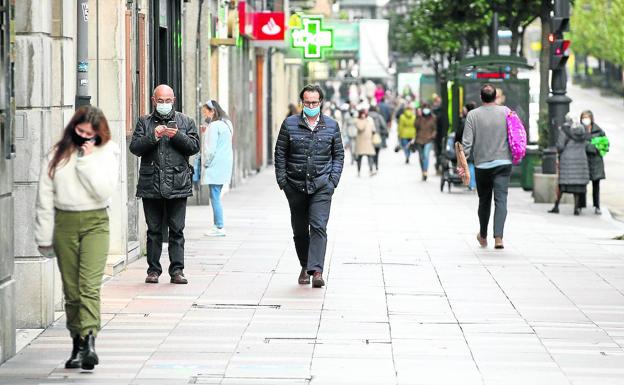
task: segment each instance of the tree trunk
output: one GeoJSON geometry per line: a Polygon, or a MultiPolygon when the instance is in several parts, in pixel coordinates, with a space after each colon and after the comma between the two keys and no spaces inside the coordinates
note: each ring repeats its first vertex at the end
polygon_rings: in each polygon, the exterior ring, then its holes
{"type": "Polygon", "coordinates": [[[526,27],[523,27],[522,31],[520,34],[520,51],[519,56],[524,57],[525,57],[525,40],[524,38],[526,30],[526,27]]]}

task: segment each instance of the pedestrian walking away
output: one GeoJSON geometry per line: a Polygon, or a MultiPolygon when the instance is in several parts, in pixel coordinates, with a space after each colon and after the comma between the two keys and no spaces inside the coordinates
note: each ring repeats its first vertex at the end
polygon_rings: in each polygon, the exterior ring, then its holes
{"type": "Polygon", "coordinates": [[[415,124],[416,134],[415,138],[412,142],[419,154],[422,176],[422,180],[426,182],[428,175],[430,153],[433,147],[437,132],[437,118],[432,113],[431,107],[426,103],[421,104],[422,115],[417,117],[415,124]]]}
{"type": "MultiPolygon", "coordinates": [[[[472,158],[475,164],[476,185],[479,199],[478,215],[480,228],[477,239],[481,247],[487,247],[487,235],[493,197],[495,205],[494,220],[494,229],[495,249],[504,249],[503,240],[504,227],[507,215],[507,200],[512,164],[512,154],[509,146],[506,119],[507,107],[496,105],[496,88],[490,84],[486,84],[481,87],[480,94],[483,105],[467,113],[462,141],[466,158],[472,158]]],[[[460,175],[468,171],[458,167],[460,175]]]]}
{"type": "Polygon", "coordinates": [[[301,91],[300,98],[304,107],[302,115],[289,116],[282,124],[277,140],[274,157],[277,184],[284,192],[289,204],[296,252],[301,266],[298,280],[299,284],[309,284],[311,274],[313,286],[318,288],[324,286],[323,272],[327,241],[326,227],[329,219],[332,197],[341,177],[344,160],[344,152],[339,125],[336,121],[320,113],[320,105],[323,100],[323,91],[318,85],[307,85],[301,91]]]}
{"type": "Polygon", "coordinates": [[[398,129],[399,143],[404,152],[405,156],[405,163],[408,164],[409,162],[411,153],[410,142],[415,138],[416,134],[415,123],[416,117],[414,109],[415,107],[413,103],[408,102],[403,113],[399,116],[398,129]]]}
{"type": "Polygon", "coordinates": [[[373,169],[375,162],[374,158],[376,153],[373,141],[373,136],[375,133],[375,123],[371,117],[368,114],[367,106],[362,105],[358,107],[358,117],[355,122],[355,125],[357,129],[356,146],[358,178],[360,176],[362,159],[366,155],[369,168],[369,176],[373,176],[375,172],[373,169]]]}
{"type": "Polygon", "coordinates": [[[42,255],[49,257],[56,256],[61,276],[65,305],[66,325],[72,339],[72,352],[64,367],[70,369],[79,368],[91,370],[100,362],[95,350],[95,339],[101,327],[100,292],[109,246],[109,219],[107,209],[119,179],[119,151],[116,144],[110,141],[111,135],[107,120],[101,110],[92,106],[83,106],[77,110],[66,127],[61,140],[56,143],[45,159],[41,168],[36,207],[35,240],[42,255]]]}
{"type": "Polygon", "coordinates": [[[208,100],[202,108],[202,113],[206,119],[210,120],[204,145],[205,161],[203,167],[205,168],[204,179],[204,183],[209,185],[210,191],[210,202],[213,212],[214,227],[204,235],[216,237],[222,237],[226,235],[224,226],[223,209],[221,199],[221,193],[224,185],[229,185],[232,176],[233,164],[233,149],[232,145],[233,127],[231,122],[228,116],[216,100],[208,100]]]}
{"type": "Polygon", "coordinates": [[[373,119],[375,126],[375,132],[373,135],[373,143],[375,151],[374,162],[375,170],[378,171],[379,169],[379,154],[381,150],[387,147],[387,139],[389,135],[388,127],[386,121],[385,117],[379,112],[379,108],[376,106],[371,106],[369,110],[369,116],[373,119]]]}
{"type": "Polygon", "coordinates": [[[606,144],[606,150],[608,150],[608,140],[604,131],[595,123],[592,111],[588,110],[581,113],[580,119],[582,124],[590,135],[586,147],[590,177],[592,184],[592,190],[594,211],[596,215],[601,215],[600,200],[600,181],[606,178],[603,156],[606,153],[604,149],[600,152],[601,142],[606,144]]]}
{"type": "Polygon", "coordinates": [[[557,149],[559,153],[559,189],[554,207],[548,212],[558,214],[559,212],[559,205],[563,193],[570,193],[574,195],[574,215],[580,215],[581,209],[586,206],[584,201],[587,185],[590,179],[590,174],[587,153],[587,142],[590,137],[584,126],[580,124],[576,124],[569,120],[562,127],[558,132],[557,141],[557,149]]]}
{"type": "Polygon", "coordinates": [[[184,233],[187,198],[192,196],[192,180],[193,169],[189,163],[189,157],[199,152],[200,144],[197,128],[192,118],[174,110],[175,96],[173,90],[168,85],[160,85],[153,91],[152,102],[155,108],[151,114],[140,117],[137,122],[130,145],[130,152],[141,158],[136,197],[142,198],[147,227],[147,259],[148,265],[146,283],[157,283],[162,272],[160,261],[163,239],[163,222],[169,231],[168,247],[170,263],[168,271],[171,283],[186,284],[187,280],[184,275],[184,233]]]}

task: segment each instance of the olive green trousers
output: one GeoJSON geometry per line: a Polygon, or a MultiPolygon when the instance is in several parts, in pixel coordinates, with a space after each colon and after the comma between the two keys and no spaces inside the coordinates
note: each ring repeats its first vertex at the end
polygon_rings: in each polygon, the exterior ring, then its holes
{"type": "Polygon", "coordinates": [[[56,209],[53,244],[62,278],[64,296],[67,327],[72,336],[87,336],[90,330],[95,336],[101,327],[100,306],[100,294],[103,275],[109,248],[109,220],[106,208],[88,211],[64,211],[56,209]]]}

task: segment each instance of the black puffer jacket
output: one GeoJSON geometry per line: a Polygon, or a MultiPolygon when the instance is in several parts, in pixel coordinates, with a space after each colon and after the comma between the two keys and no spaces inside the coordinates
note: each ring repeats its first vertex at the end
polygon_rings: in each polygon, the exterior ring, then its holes
{"type": "Polygon", "coordinates": [[[594,181],[606,178],[605,172],[605,168],[603,158],[600,154],[595,145],[591,144],[591,138],[598,137],[606,136],[606,134],[597,124],[593,123],[591,133],[591,137],[588,141],[586,147],[587,156],[588,160],[590,176],[590,180],[594,181]]]}
{"type": "Polygon", "coordinates": [[[311,194],[327,186],[334,188],[338,185],[342,172],[344,160],[344,148],[342,143],[340,129],[337,122],[325,115],[321,115],[316,131],[311,131],[307,126],[301,114],[289,116],[282,124],[277,141],[274,156],[276,177],[278,185],[282,190],[288,183],[293,189],[311,194]]]}
{"type": "Polygon", "coordinates": [[[153,114],[140,117],[137,122],[130,146],[130,152],[141,158],[140,172],[136,196],[143,198],[166,199],[183,198],[192,196],[192,181],[193,169],[189,162],[189,157],[197,153],[201,147],[196,124],[190,117],[178,112],[174,112],[165,117],[155,112],[153,114]],[[170,139],[164,136],[157,140],[155,136],[155,128],[160,125],[166,125],[169,120],[176,120],[178,129],[178,133],[170,139]]]}

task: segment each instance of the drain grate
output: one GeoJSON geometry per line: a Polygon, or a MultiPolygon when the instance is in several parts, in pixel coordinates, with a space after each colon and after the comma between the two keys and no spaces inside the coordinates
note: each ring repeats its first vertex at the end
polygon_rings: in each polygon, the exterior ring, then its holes
{"type": "Polygon", "coordinates": [[[198,374],[200,375],[190,377],[187,384],[217,385],[222,383],[225,380],[237,382],[240,381],[241,384],[250,384],[285,385],[309,385],[312,379],[311,377],[301,378],[275,377],[229,377],[222,375],[208,375],[198,374]]]}
{"type": "Polygon", "coordinates": [[[192,308],[203,309],[246,309],[263,308],[276,309],[280,309],[282,305],[276,304],[265,305],[259,304],[238,304],[234,303],[230,304],[203,304],[193,303],[192,308]]]}

